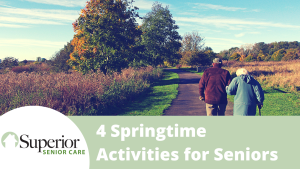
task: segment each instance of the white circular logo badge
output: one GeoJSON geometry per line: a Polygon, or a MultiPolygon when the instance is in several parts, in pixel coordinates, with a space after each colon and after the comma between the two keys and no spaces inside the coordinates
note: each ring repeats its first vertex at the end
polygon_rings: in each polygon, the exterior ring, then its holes
{"type": "Polygon", "coordinates": [[[67,117],[55,110],[49,108],[37,106],[28,106],[15,109],[0,116],[0,160],[1,158],[0,168],[15,168],[48,169],[58,168],[89,169],[90,161],[88,147],[84,137],[78,127],[67,117]]]}

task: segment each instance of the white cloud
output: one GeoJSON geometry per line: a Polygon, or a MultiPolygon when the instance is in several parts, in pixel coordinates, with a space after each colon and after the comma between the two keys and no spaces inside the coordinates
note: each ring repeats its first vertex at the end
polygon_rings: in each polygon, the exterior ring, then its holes
{"type": "Polygon", "coordinates": [[[179,15],[183,15],[196,16],[199,14],[196,12],[188,11],[190,12],[180,12],[176,14],[179,15]]]}
{"type": "Polygon", "coordinates": [[[226,27],[230,29],[234,29],[236,28],[240,30],[243,28],[245,28],[247,26],[258,26],[269,27],[288,28],[294,28],[299,29],[300,27],[300,26],[296,25],[292,25],[280,23],[267,22],[257,21],[251,21],[239,19],[235,19],[220,17],[204,17],[200,18],[188,17],[175,17],[173,18],[177,21],[185,22],[202,24],[206,24],[213,25],[219,27],[226,27]]]}
{"type": "Polygon", "coordinates": [[[233,11],[242,10],[246,10],[246,8],[230,7],[228,7],[220,5],[207,4],[203,3],[197,3],[193,4],[198,6],[194,7],[195,8],[209,9],[220,10],[233,11]]]}
{"type": "MultiPolygon", "coordinates": [[[[89,0],[25,0],[31,2],[47,4],[63,6],[68,7],[82,7],[86,5],[86,2],[89,0]]],[[[132,4],[140,9],[145,10],[150,10],[154,1],[142,0],[135,0],[136,1],[132,4]]]]}
{"type": "Polygon", "coordinates": [[[66,44],[66,42],[56,42],[43,40],[25,39],[0,39],[0,46],[12,46],[16,45],[21,46],[29,46],[46,47],[51,47],[60,48],[66,44]]]}
{"type": "Polygon", "coordinates": [[[245,33],[241,33],[239,34],[235,34],[235,37],[242,37],[246,34],[245,33]]]}
{"type": "Polygon", "coordinates": [[[142,10],[151,10],[152,6],[154,2],[154,1],[141,0],[137,0],[132,4],[142,10]]]}
{"type": "MultiPolygon", "coordinates": [[[[153,3],[157,0],[153,1],[149,0],[135,0],[133,4],[133,6],[135,6],[139,8],[141,10],[151,10],[152,8],[153,3]]],[[[164,8],[165,7],[168,6],[169,8],[170,9],[172,5],[170,4],[162,3],[160,2],[164,8]]]]}
{"type": "Polygon", "coordinates": [[[78,18],[79,14],[79,11],[73,10],[56,10],[38,9],[34,9],[16,8],[0,7],[0,13],[2,16],[5,15],[9,15],[9,16],[13,15],[26,16],[30,16],[35,18],[39,18],[55,20],[72,21],[73,21],[78,18]]]}
{"type": "Polygon", "coordinates": [[[14,28],[28,28],[28,26],[19,25],[13,24],[6,24],[0,23],[0,27],[14,28]]]}
{"type": "Polygon", "coordinates": [[[250,34],[262,34],[259,32],[247,32],[250,34]]]}
{"type": "Polygon", "coordinates": [[[215,52],[219,52],[224,49],[228,49],[235,46],[238,47],[236,46],[241,46],[242,44],[246,44],[243,41],[234,39],[220,38],[208,37],[204,38],[206,39],[206,44],[204,45],[208,46],[213,47],[214,51],[215,52]]]}
{"type": "Polygon", "coordinates": [[[206,38],[206,39],[211,40],[226,41],[231,43],[240,44],[244,44],[244,42],[240,40],[233,39],[221,38],[207,37],[206,38]]]}
{"type": "Polygon", "coordinates": [[[255,12],[260,12],[260,10],[258,9],[255,9],[251,11],[255,12]]]}
{"type": "Polygon", "coordinates": [[[137,18],[136,21],[138,24],[138,25],[142,25],[143,21],[142,19],[137,18]]]}
{"type": "Polygon", "coordinates": [[[79,11],[73,10],[62,10],[40,9],[35,9],[15,8],[7,6],[5,7],[0,7],[0,17],[1,27],[9,27],[22,28],[29,27],[26,25],[31,24],[40,24],[57,25],[61,25],[70,24],[77,19],[79,15],[79,11]],[[18,25],[20,24],[26,24],[24,25],[18,25]]]}
{"type": "Polygon", "coordinates": [[[260,32],[243,32],[241,33],[233,35],[236,37],[242,37],[246,35],[247,34],[253,34],[251,35],[256,34],[260,34],[260,32]]]}
{"type": "Polygon", "coordinates": [[[88,0],[26,0],[26,1],[38,3],[47,4],[56,5],[68,7],[79,7],[77,6],[81,7],[85,6],[85,5],[87,1],[88,0]]]}
{"type": "Polygon", "coordinates": [[[41,24],[58,25],[64,25],[64,24],[60,22],[44,20],[38,19],[26,18],[16,17],[12,17],[0,16],[0,21],[3,22],[19,23],[26,24],[41,24]]]}

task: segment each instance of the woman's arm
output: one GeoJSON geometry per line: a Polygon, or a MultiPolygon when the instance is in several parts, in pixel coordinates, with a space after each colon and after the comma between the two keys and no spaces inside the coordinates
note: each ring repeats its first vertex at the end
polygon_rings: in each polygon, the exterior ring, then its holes
{"type": "Polygon", "coordinates": [[[236,95],[236,93],[238,86],[237,81],[237,77],[235,77],[231,82],[227,88],[226,89],[227,94],[230,95],[236,95]]]}
{"type": "Polygon", "coordinates": [[[255,93],[258,103],[259,104],[261,104],[262,106],[264,99],[264,93],[262,88],[260,84],[259,85],[259,81],[258,83],[257,80],[255,85],[253,85],[253,89],[255,93]]]}

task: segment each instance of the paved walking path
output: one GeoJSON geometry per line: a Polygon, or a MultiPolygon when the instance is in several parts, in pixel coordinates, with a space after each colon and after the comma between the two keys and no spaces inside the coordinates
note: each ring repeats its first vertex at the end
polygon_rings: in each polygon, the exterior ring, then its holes
{"type": "MultiPolygon", "coordinates": [[[[176,99],[174,99],[171,105],[168,109],[164,111],[164,115],[171,116],[206,116],[206,110],[205,103],[199,100],[199,81],[201,76],[197,74],[184,71],[183,71],[179,69],[167,69],[174,72],[178,74],[180,79],[178,90],[178,95],[176,99]]],[[[233,112],[233,103],[229,102],[226,109],[225,115],[228,116],[232,116],[233,112]]]]}

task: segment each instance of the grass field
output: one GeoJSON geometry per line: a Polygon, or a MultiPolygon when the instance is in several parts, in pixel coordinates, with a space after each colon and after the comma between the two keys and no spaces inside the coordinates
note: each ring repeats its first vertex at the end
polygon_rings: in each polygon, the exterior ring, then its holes
{"type": "Polygon", "coordinates": [[[196,68],[186,68],[184,67],[179,69],[189,72],[198,74],[202,76],[203,72],[197,72],[196,68]]]}
{"type": "Polygon", "coordinates": [[[178,89],[179,78],[178,74],[165,70],[164,71],[164,77],[161,81],[156,81],[150,89],[137,98],[132,102],[126,105],[125,104],[123,108],[116,108],[109,110],[116,113],[113,115],[130,116],[158,116],[162,115],[164,110],[168,108],[171,104],[172,100],[176,98],[178,93],[177,87],[178,89]]]}
{"type": "MultiPolygon", "coordinates": [[[[263,108],[261,109],[262,115],[263,116],[299,116],[300,114],[300,94],[298,93],[286,91],[285,89],[273,88],[263,88],[265,95],[265,99],[263,108]]],[[[234,100],[234,96],[228,96],[229,99],[232,103],[234,100]]],[[[258,108],[257,111],[257,116],[259,115],[258,112],[258,108]]]]}

